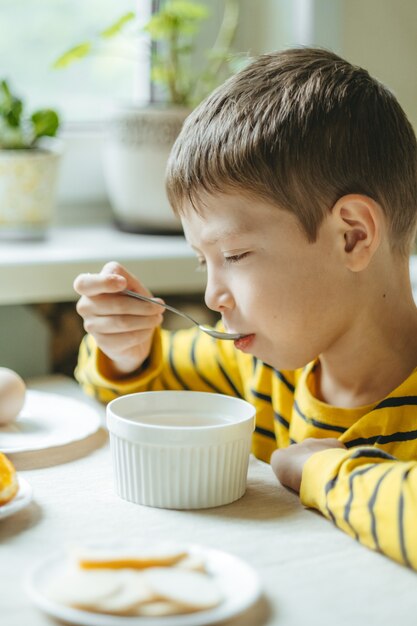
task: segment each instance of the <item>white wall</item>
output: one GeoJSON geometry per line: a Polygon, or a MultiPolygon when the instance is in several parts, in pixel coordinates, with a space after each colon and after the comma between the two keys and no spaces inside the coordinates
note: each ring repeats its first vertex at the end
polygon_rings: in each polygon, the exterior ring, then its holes
{"type": "Polygon", "coordinates": [[[417,127],[417,4],[416,0],[344,0],[342,14],[342,39],[339,51],[350,61],[362,65],[374,76],[387,85],[396,95],[416,129],[417,127]]]}
{"type": "Polygon", "coordinates": [[[417,0],[241,0],[241,22],[236,43],[237,48],[249,50],[256,54],[294,45],[316,45],[330,48],[351,62],[362,66],[394,92],[417,130],[417,0]]]}

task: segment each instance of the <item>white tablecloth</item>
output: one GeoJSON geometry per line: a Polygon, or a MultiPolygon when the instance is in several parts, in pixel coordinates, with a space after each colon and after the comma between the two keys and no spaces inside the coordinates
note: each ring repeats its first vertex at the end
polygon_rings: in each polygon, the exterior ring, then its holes
{"type": "MultiPolygon", "coordinates": [[[[304,509],[296,496],[279,486],[269,466],[255,459],[250,462],[247,492],[243,498],[228,506],[208,510],[192,511],[162,510],[136,505],[120,499],[113,491],[111,460],[105,430],[81,442],[47,452],[11,456],[19,472],[34,488],[34,500],[27,508],[0,522],[0,626],[49,626],[56,623],[33,606],[23,589],[23,577],[37,560],[69,543],[143,538],[150,543],[166,539],[197,543],[227,551],[243,559],[259,572],[264,590],[263,598],[246,613],[227,622],[228,626],[314,626],[416,625],[417,621],[417,574],[359,545],[318,514],[304,509]]],[[[58,378],[34,384],[34,388],[62,393],[78,398],[83,397],[76,384],[66,379],[58,378]]]]}

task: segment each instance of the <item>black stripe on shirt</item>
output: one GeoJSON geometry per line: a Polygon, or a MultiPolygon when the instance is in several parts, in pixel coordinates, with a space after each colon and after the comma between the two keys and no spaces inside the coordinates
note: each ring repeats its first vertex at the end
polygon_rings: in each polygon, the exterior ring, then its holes
{"type": "Polygon", "coordinates": [[[279,370],[274,369],[274,372],[276,376],[288,389],[291,393],[294,393],[295,389],[295,388],[286,378],[279,370]]]}
{"type": "Polygon", "coordinates": [[[336,476],[327,482],[325,486],[326,504],[326,509],[329,516],[332,521],[335,525],[337,525],[335,516],[334,515],[329,506],[328,501],[328,496],[330,491],[335,487],[338,478],[338,474],[336,476]]]}
{"type": "Polygon", "coordinates": [[[115,390],[111,387],[97,387],[97,385],[92,382],[90,376],[88,372],[84,372],[85,379],[87,384],[91,386],[91,390],[95,399],[96,399],[103,404],[110,401],[104,401],[101,395],[102,390],[107,391],[113,394],[114,398],[120,396],[120,391],[115,390]]]}
{"type": "Polygon", "coordinates": [[[223,375],[223,376],[226,381],[230,386],[233,391],[235,396],[242,398],[241,394],[237,388],[224,369],[221,364],[219,360],[217,358],[217,363],[220,370],[223,375]]]}
{"type": "Polygon", "coordinates": [[[388,443],[410,441],[417,439],[417,429],[412,431],[398,432],[387,435],[377,435],[366,438],[359,438],[352,440],[344,442],[347,448],[363,445],[372,445],[376,443],[383,445],[388,443]]]}
{"type": "MultiPolygon", "coordinates": [[[[161,384],[163,388],[167,390],[173,387],[170,385],[166,377],[166,374],[162,371],[159,378],[161,384]]],[[[151,388],[154,389],[158,386],[158,381],[155,379],[151,381],[151,388]]]]}
{"type": "MultiPolygon", "coordinates": [[[[253,389],[251,389],[251,392],[253,396],[266,402],[267,402],[272,405],[272,399],[270,395],[266,394],[264,394],[253,389]]],[[[290,425],[288,421],[279,413],[275,411],[273,411],[274,417],[277,421],[287,429],[289,429],[290,425]]]]}
{"type": "Polygon", "coordinates": [[[91,350],[89,345],[88,336],[89,335],[86,335],[83,340],[83,341],[87,354],[88,359],[91,355],[91,350]]]}
{"type": "Polygon", "coordinates": [[[174,333],[172,333],[169,337],[169,364],[173,375],[177,380],[180,385],[183,389],[188,390],[190,389],[187,384],[183,380],[178,372],[174,363],[173,351],[174,337],[174,333]]]}
{"type": "Polygon", "coordinates": [[[374,509],[378,493],[382,482],[389,473],[394,469],[392,465],[378,480],[374,490],[369,500],[368,504],[368,508],[371,520],[371,531],[375,544],[377,550],[381,552],[381,549],[379,543],[376,526],[376,518],[374,509]]]}
{"type": "Polygon", "coordinates": [[[353,482],[356,477],[362,475],[375,468],[375,464],[367,467],[356,470],[351,473],[349,477],[349,496],[344,509],[344,520],[348,525],[351,529],[354,534],[356,540],[360,539],[358,533],[351,523],[349,518],[350,516],[351,508],[354,496],[354,491],[353,482]]]}
{"type": "Polygon", "coordinates": [[[201,338],[201,334],[196,334],[192,342],[191,351],[191,360],[193,364],[195,370],[200,379],[216,393],[223,394],[223,390],[220,389],[205,376],[201,372],[198,366],[195,354],[196,347],[197,341],[201,338]]]}
{"type": "Polygon", "coordinates": [[[289,430],[290,426],[289,422],[279,413],[275,411],[274,412],[274,418],[283,426],[288,430],[289,430]]]}
{"type": "Polygon", "coordinates": [[[294,407],[299,415],[305,422],[314,426],[321,429],[328,430],[333,432],[344,433],[346,430],[346,428],[339,426],[334,425],[330,425],[310,417],[306,416],[301,410],[299,406],[295,400],[294,403],[294,407]]]}
{"type": "Polygon", "coordinates": [[[369,458],[371,459],[380,458],[384,460],[397,460],[395,457],[384,451],[377,448],[369,448],[365,449],[359,449],[353,452],[350,456],[351,459],[362,458],[369,458]]]}
{"type": "Polygon", "coordinates": [[[405,406],[417,406],[417,396],[404,396],[402,397],[393,397],[387,398],[382,401],[376,406],[375,406],[373,410],[398,407],[405,406]]]}
{"type": "Polygon", "coordinates": [[[264,436],[271,439],[276,440],[275,435],[275,433],[269,430],[263,428],[259,426],[255,426],[255,431],[256,433],[264,436]]]}
{"type": "MultiPolygon", "coordinates": [[[[401,552],[404,562],[408,567],[412,568],[410,561],[408,557],[405,543],[404,530],[404,492],[402,487],[399,500],[398,514],[399,534],[399,538],[400,542],[401,552]]],[[[408,477],[410,470],[410,468],[404,472],[402,479],[402,483],[404,484],[408,477]]]]}
{"type": "Polygon", "coordinates": [[[267,394],[264,394],[256,390],[252,389],[250,390],[251,394],[255,397],[269,403],[270,405],[272,402],[271,395],[267,394]]]}

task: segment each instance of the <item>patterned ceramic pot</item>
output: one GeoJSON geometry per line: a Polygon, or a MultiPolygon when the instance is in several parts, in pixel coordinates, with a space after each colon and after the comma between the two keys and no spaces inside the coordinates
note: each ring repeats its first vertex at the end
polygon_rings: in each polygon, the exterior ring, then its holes
{"type": "Polygon", "coordinates": [[[53,216],[58,178],[59,164],[61,153],[61,143],[57,140],[45,139],[37,149],[7,150],[0,150],[0,238],[14,238],[33,239],[42,238],[45,234],[53,216]]]}
{"type": "Polygon", "coordinates": [[[115,216],[116,222],[121,229],[131,232],[143,232],[170,233],[181,232],[180,224],[173,214],[166,196],[164,182],[166,164],[173,144],[190,109],[149,106],[141,108],[133,106],[117,110],[110,122],[108,136],[104,151],[104,170],[109,197],[115,216]]]}

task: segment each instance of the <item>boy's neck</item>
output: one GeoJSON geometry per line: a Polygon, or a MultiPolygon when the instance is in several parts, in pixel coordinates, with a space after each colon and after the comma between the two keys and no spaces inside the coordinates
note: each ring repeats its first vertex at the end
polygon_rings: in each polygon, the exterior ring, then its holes
{"type": "Polygon", "coordinates": [[[397,284],[384,298],[382,306],[367,306],[366,312],[356,319],[349,330],[331,350],[319,356],[319,364],[314,373],[316,394],[319,399],[333,406],[351,408],[368,405],[380,401],[403,382],[417,366],[417,310],[410,290],[397,284]]]}

